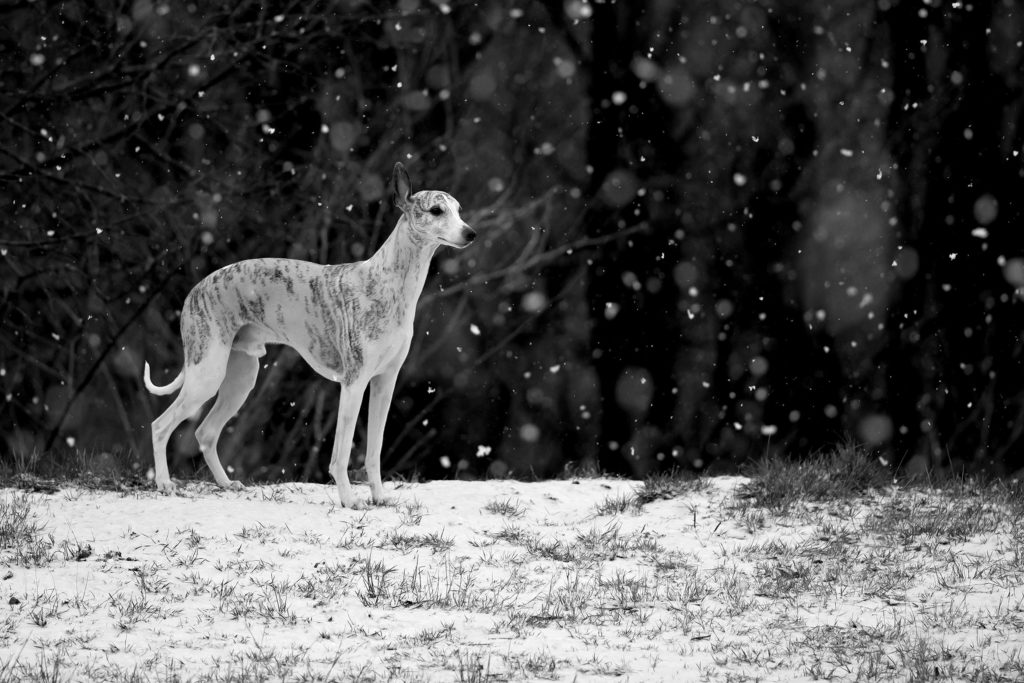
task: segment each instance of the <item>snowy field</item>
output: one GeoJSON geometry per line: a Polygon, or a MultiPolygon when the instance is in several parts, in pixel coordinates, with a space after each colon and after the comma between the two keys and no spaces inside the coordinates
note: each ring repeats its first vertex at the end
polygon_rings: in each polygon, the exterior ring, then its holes
{"type": "Polygon", "coordinates": [[[337,508],[334,487],[309,484],[258,486],[227,493],[205,483],[189,483],[171,498],[148,491],[115,492],[73,487],[47,492],[0,489],[0,583],[5,614],[0,625],[0,681],[45,680],[297,680],[505,681],[518,680],[742,681],[747,680],[1021,680],[1024,675],[1024,533],[1018,513],[988,500],[893,488],[848,502],[801,503],[783,512],[757,507],[739,492],[744,478],[705,479],[657,490],[634,482],[596,479],[527,483],[500,481],[388,485],[390,504],[359,511],[337,508]]]}

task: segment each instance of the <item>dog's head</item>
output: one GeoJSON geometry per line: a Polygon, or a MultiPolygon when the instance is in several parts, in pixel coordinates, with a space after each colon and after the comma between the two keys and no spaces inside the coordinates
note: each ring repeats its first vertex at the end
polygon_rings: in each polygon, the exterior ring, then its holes
{"type": "Polygon", "coordinates": [[[459,248],[467,247],[476,238],[476,232],[460,218],[461,205],[450,195],[442,191],[420,191],[411,195],[409,177],[401,162],[395,164],[392,180],[392,188],[395,204],[405,215],[414,234],[426,240],[459,248]]]}

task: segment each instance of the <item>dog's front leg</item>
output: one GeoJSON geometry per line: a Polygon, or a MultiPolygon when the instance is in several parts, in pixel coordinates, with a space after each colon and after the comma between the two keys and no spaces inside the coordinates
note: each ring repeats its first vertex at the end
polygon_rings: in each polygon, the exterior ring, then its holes
{"type": "Polygon", "coordinates": [[[370,397],[368,409],[368,427],[366,460],[365,465],[373,503],[380,503],[384,501],[384,492],[381,476],[381,457],[384,431],[388,412],[400,366],[395,366],[374,377],[370,384],[370,397]]]}
{"type": "Polygon", "coordinates": [[[348,467],[354,436],[355,429],[365,385],[355,386],[343,386],[340,393],[337,426],[329,471],[337,483],[340,503],[343,507],[356,508],[356,498],[348,476],[348,467]]]}

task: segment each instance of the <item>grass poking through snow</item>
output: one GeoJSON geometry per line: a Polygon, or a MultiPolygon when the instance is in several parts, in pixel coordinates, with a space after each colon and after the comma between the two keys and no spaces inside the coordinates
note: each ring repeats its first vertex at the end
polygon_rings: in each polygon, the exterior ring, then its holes
{"type": "Polygon", "coordinates": [[[205,483],[185,485],[177,496],[71,487],[61,491],[0,491],[0,578],[7,610],[0,622],[0,680],[187,680],[528,681],[628,677],[632,680],[675,681],[686,675],[710,681],[777,680],[1020,680],[1024,675],[1024,513],[1019,487],[948,482],[939,488],[895,484],[888,471],[852,446],[800,463],[773,458],[752,469],[748,477],[698,478],[679,473],[639,482],[591,479],[530,484],[511,482],[439,482],[394,488],[392,504],[351,512],[331,503],[332,487],[284,484],[224,493],[205,483]]]}
{"type": "Polygon", "coordinates": [[[776,455],[763,458],[749,473],[749,481],[740,487],[740,496],[749,500],[754,506],[776,512],[785,512],[796,502],[839,501],[855,498],[892,484],[892,475],[888,469],[863,449],[853,444],[845,444],[832,451],[822,453],[800,461],[792,460],[776,455]]]}

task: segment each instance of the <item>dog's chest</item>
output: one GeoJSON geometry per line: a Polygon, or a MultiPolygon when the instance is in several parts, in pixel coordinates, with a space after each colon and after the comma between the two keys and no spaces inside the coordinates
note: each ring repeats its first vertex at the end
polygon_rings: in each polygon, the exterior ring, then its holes
{"type": "Polygon", "coordinates": [[[314,365],[323,374],[349,384],[364,373],[374,374],[393,361],[406,348],[411,338],[414,303],[410,303],[399,288],[388,286],[374,278],[367,277],[354,264],[330,267],[326,278],[310,282],[310,292],[304,303],[308,310],[303,321],[310,351],[317,361],[314,365]]]}
{"type": "Polygon", "coordinates": [[[409,300],[397,282],[387,282],[375,277],[368,277],[353,269],[349,277],[342,278],[333,286],[337,308],[345,319],[343,327],[349,328],[354,334],[349,334],[349,338],[356,336],[365,343],[384,344],[394,339],[407,338],[411,336],[415,302],[409,300]]]}

